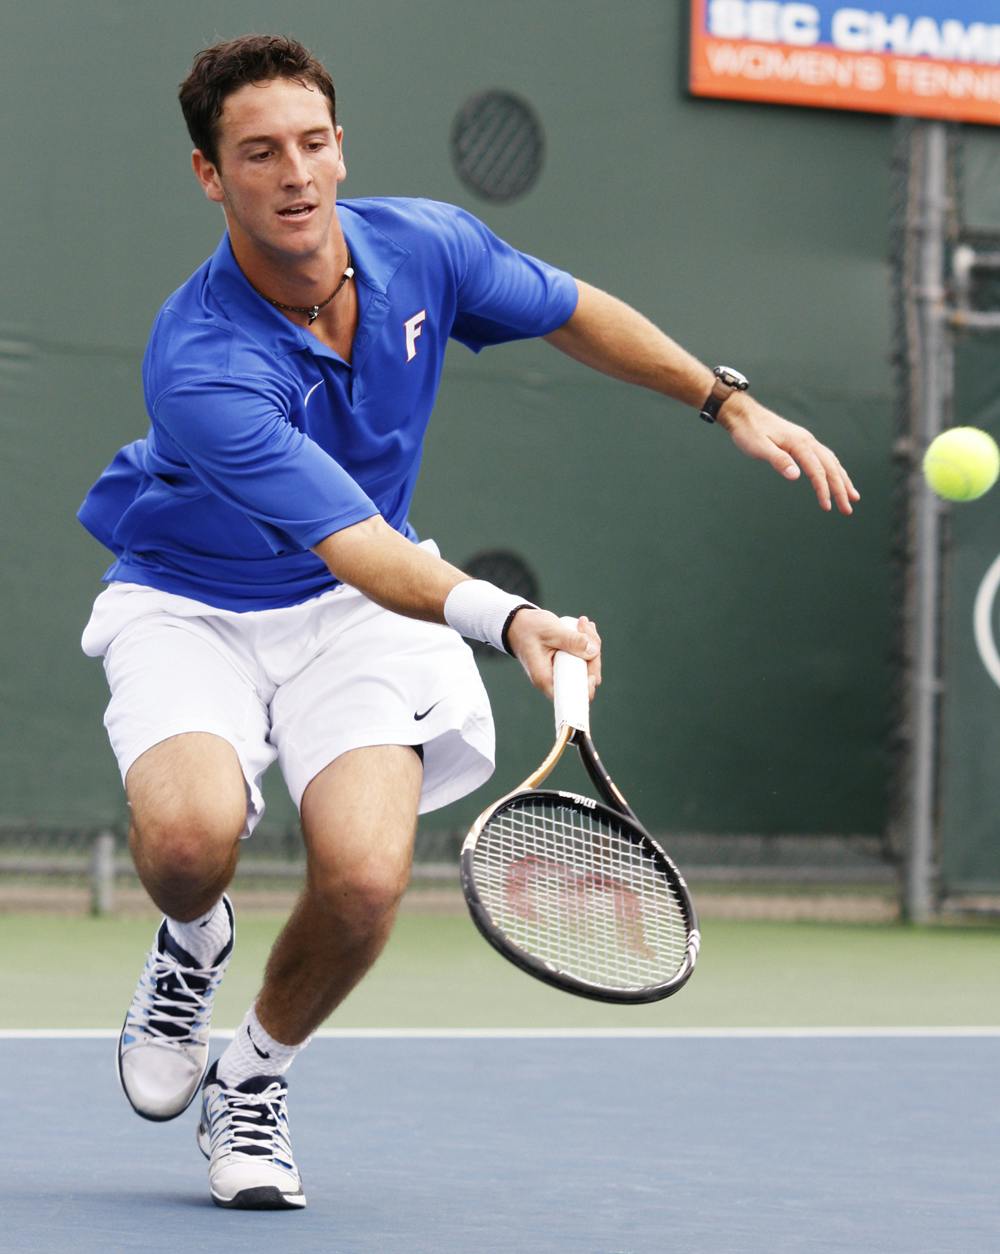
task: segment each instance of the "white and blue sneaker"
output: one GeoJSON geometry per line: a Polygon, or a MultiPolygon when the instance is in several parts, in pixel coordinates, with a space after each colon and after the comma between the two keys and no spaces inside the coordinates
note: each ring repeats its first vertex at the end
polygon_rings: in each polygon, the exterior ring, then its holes
{"type": "Polygon", "coordinates": [[[181,1114],[193,1101],[208,1067],[210,1019],[214,997],[231,957],[235,938],[234,912],[228,896],[221,898],[230,920],[230,938],[211,966],[201,966],[170,934],[164,919],[146,961],[119,1038],[117,1061],[119,1079],[128,1100],[138,1115],[153,1121],[167,1121],[181,1114]]]}
{"type": "Polygon", "coordinates": [[[252,1077],[231,1088],[218,1079],[216,1062],[205,1076],[201,1117],[197,1133],[198,1146],[209,1161],[209,1182],[212,1199],[220,1207],[250,1209],[299,1209],[307,1204],[291,1151],[287,1111],[287,1083],[282,1076],[252,1077]]]}

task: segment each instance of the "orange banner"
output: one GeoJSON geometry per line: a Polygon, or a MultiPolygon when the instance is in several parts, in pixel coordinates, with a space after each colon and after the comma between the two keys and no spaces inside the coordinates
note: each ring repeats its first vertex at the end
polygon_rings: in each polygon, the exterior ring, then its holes
{"type": "Polygon", "coordinates": [[[706,32],[699,13],[700,3],[692,3],[692,30],[690,64],[690,91],[700,96],[936,118],[1000,126],[1000,70],[998,66],[886,53],[851,52],[826,44],[808,46],[716,38],[706,32]]]}

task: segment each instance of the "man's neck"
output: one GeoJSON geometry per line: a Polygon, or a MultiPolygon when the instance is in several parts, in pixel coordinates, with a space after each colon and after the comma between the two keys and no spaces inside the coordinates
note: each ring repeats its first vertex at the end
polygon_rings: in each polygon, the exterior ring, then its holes
{"type": "Polygon", "coordinates": [[[348,281],[338,288],[350,263],[346,241],[335,218],[329,245],[320,252],[304,258],[273,255],[251,245],[242,237],[230,230],[230,239],[236,261],[244,275],[258,293],[272,304],[291,307],[278,309],[291,321],[307,329],[346,361],[350,362],[358,314],[357,296],[353,282],[348,281]],[[318,305],[322,307],[315,318],[310,319],[308,312],[318,305]]]}
{"type": "Polygon", "coordinates": [[[328,242],[322,249],[303,257],[261,249],[230,228],[230,239],[234,256],[242,272],[254,288],[269,301],[298,308],[308,308],[324,303],[340,282],[349,263],[348,248],[338,224],[334,218],[328,242]]]}

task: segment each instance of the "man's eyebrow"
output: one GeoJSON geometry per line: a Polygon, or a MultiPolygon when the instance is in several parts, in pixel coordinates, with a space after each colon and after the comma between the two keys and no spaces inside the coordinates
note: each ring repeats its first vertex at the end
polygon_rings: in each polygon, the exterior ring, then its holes
{"type": "MultiPolygon", "coordinates": [[[[266,144],[276,142],[275,137],[268,135],[260,135],[256,136],[251,136],[238,141],[237,147],[242,147],[251,145],[266,144]]],[[[325,136],[331,133],[332,128],[324,126],[312,128],[299,134],[300,139],[307,138],[311,136],[325,136]]]]}

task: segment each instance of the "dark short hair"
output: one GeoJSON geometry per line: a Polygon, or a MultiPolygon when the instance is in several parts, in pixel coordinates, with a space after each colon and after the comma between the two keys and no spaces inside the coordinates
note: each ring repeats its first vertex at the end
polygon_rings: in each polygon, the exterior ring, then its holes
{"type": "Polygon", "coordinates": [[[189,74],[180,87],[179,100],[191,139],[213,165],[218,165],[218,124],[227,97],[245,85],[285,78],[315,87],[328,98],[332,121],[336,126],[336,98],[333,80],[327,70],[303,45],[288,37],[252,34],[216,44],[197,53],[189,74]]]}

